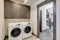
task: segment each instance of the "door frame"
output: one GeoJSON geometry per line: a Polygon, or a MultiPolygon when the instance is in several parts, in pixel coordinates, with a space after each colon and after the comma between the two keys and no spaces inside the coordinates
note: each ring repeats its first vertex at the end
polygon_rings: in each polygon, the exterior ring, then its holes
{"type": "Polygon", "coordinates": [[[40,38],[39,34],[40,36],[40,28],[39,24],[40,26],[39,21],[39,7],[40,7],[53,1],[53,40],[56,40],[56,0],[46,0],[41,3],[37,5],[37,35],[38,33],[37,37],[40,38]]]}
{"type": "Polygon", "coordinates": [[[42,32],[42,10],[38,10],[40,11],[39,14],[39,18],[40,16],[39,20],[40,32],[42,32]]]}

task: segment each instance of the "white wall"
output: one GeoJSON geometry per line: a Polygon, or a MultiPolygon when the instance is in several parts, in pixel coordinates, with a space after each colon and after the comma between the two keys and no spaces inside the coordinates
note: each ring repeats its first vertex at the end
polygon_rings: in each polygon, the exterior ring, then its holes
{"type": "Polygon", "coordinates": [[[37,35],[37,7],[35,6],[31,6],[31,21],[33,29],[33,33],[37,35]]]}
{"type": "Polygon", "coordinates": [[[60,0],[56,0],[56,17],[57,15],[56,20],[56,40],[60,40],[60,0]]]}
{"type": "Polygon", "coordinates": [[[37,5],[42,2],[46,0],[40,0],[38,1],[34,4],[32,4],[31,9],[31,21],[33,29],[33,32],[36,36],[37,34],[37,5]]]}
{"type": "Polygon", "coordinates": [[[0,40],[3,40],[5,32],[4,29],[4,0],[0,0],[0,40]]]}

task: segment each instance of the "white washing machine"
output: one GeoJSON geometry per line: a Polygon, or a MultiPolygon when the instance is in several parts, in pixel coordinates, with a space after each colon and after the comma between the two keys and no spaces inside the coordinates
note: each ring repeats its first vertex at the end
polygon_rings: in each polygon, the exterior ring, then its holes
{"type": "Polygon", "coordinates": [[[8,40],[22,40],[22,27],[21,23],[10,23],[8,27],[8,36],[9,36],[8,40]]]}
{"type": "Polygon", "coordinates": [[[32,36],[32,27],[30,23],[31,22],[23,22],[23,39],[27,38],[32,36]]]}

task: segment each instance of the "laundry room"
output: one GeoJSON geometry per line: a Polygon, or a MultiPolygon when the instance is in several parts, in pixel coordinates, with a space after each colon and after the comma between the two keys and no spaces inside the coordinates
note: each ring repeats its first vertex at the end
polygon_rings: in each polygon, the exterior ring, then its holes
{"type": "Polygon", "coordinates": [[[30,7],[28,6],[23,7],[25,6],[23,5],[21,5],[11,2],[12,1],[8,2],[10,1],[5,1],[4,5],[5,3],[5,10],[4,8],[5,12],[4,14],[5,22],[6,25],[5,25],[7,29],[9,23],[20,22],[25,21],[29,22],[30,20],[30,14],[29,10],[30,12],[30,7]],[[25,8],[24,10],[23,12],[23,8],[25,8]]]}
{"type": "MultiPolygon", "coordinates": [[[[22,4],[15,1],[13,0],[4,0],[4,21],[5,21],[5,39],[4,40],[25,40],[25,39],[28,39],[29,40],[28,38],[31,38],[31,37],[34,38],[35,37],[37,38],[36,36],[33,36],[33,28],[32,28],[32,24],[31,24],[30,19],[31,19],[31,14],[30,14],[31,13],[31,7],[27,5],[22,4]],[[32,36],[33,36],[33,37],[32,36]]],[[[23,1],[22,2],[23,2],[23,1]]]]}
{"type": "Polygon", "coordinates": [[[59,3],[60,5],[60,1],[58,0],[0,0],[0,40],[57,40],[55,39],[59,40],[60,38],[59,39],[60,35],[59,37],[60,33],[59,27],[60,29],[59,25],[60,27],[60,22],[59,24],[60,20],[60,17],[59,19],[60,15],[60,10],[59,12],[60,8],[59,10],[60,6],[59,3]]]}

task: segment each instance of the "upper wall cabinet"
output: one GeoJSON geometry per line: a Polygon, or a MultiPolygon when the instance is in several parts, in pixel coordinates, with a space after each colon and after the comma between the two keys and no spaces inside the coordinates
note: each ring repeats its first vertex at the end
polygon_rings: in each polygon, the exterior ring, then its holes
{"type": "Polygon", "coordinates": [[[5,1],[4,6],[5,10],[4,8],[4,18],[7,19],[30,19],[30,6],[23,5],[21,4],[17,4],[9,1],[5,1]]]}

